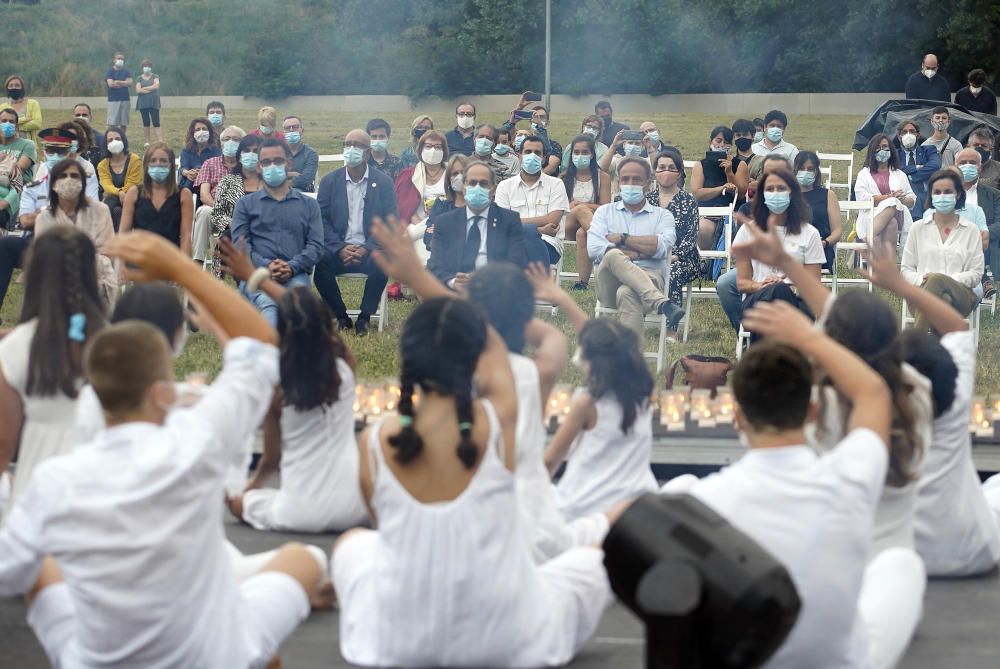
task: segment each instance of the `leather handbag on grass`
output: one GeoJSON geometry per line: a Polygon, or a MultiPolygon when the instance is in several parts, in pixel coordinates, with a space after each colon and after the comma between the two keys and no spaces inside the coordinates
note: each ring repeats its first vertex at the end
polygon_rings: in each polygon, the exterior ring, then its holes
{"type": "Polygon", "coordinates": [[[674,361],[667,372],[665,380],[665,388],[669,389],[673,387],[677,366],[681,366],[684,372],[684,383],[692,388],[701,389],[711,389],[713,398],[717,387],[728,385],[728,374],[734,367],[732,361],[725,357],[690,354],[682,357],[674,361]]]}

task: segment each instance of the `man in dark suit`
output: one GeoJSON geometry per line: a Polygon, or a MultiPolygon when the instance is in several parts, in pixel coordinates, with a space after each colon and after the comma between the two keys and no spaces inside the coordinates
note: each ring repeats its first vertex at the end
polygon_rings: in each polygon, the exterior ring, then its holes
{"type": "Polygon", "coordinates": [[[369,169],[370,137],[364,130],[354,129],[346,135],[344,143],[345,166],[325,176],[320,183],[318,197],[324,228],[325,254],[316,266],[314,279],[317,289],[334,314],[342,331],[353,326],[359,337],[368,334],[370,317],[375,313],[388,279],[371,259],[371,252],[378,247],[370,234],[373,217],[395,216],[397,207],[392,180],[379,170],[369,169]],[[352,323],[341,295],[336,277],[346,273],[364,273],[367,277],[356,323],[352,323]]]}
{"type": "Polygon", "coordinates": [[[528,263],[522,226],[519,213],[500,207],[491,201],[491,195],[495,188],[495,174],[489,166],[481,162],[472,162],[465,168],[463,184],[466,206],[439,216],[435,222],[428,268],[438,279],[454,290],[464,289],[473,271],[489,263],[503,261],[523,267],[528,263]]]}

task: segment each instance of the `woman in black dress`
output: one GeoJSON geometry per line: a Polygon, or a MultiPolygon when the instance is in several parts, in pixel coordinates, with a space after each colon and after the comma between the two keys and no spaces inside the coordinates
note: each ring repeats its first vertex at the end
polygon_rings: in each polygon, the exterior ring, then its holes
{"type": "Polygon", "coordinates": [[[822,176],[819,169],[820,161],[813,151],[800,151],[794,162],[796,178],[801,187],[802,193],[812,212],[811,223],[819,232],[827,260],[822,269],[832,271],[835,260],[835,246],[841,240],[842,228],[840,209],[836,194],[822,185],[822,176]]]}
{"type": "Polygon", "coordinates": [[[147,149],[143,157],[143,180],[142,185],[127,192],[123,204],[120,231],[123,235],[133,229],[141,229],[160,235],[175,244],[190,257],[192,242],[193,200],[190,190],[179,189],[176,178],[174,153],[166,143],[156,142],[147,149]]]}

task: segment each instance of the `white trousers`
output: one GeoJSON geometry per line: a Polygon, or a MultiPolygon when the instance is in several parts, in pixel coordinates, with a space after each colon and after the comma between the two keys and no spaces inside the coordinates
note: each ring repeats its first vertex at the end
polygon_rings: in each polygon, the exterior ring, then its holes
{"type": "Polygon", "coordinates": [[[893,547],[881,552],[870,561],[865,571],[858,603],[859,622],[865,627],[868,644],[868,669],[891,669],[897,666],[908,646],[922,615],[924,594],[926,589],[926,574],[923,562],[916,552],[909,548],[893,547]]]}
{"type": "Polygon", "coordinates": [[[210,218],[213,207],[203,205],[198,207],[194,219],[192,231],[192,254],[194,259],[198,261],[204,261],[211,258],[209,254],[211,235],[211,229],[210,218]]]}

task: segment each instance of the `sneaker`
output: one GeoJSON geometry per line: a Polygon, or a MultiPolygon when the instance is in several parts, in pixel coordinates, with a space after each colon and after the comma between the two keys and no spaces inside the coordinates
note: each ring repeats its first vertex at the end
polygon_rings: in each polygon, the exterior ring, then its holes
{"type": "Polygon", "coordinates": [[[348,331],[354,328],[354,324],[350,318],[345,316],[345,317],[337,319],[338,327],[339,331],[348,331]]]}
{"type": "Polygon", "coordinates": [[[685,315],[684,311],[669,301],[665,301],[661,306],[659,310],[661,314],[665,316],[667,320],[667,329],[676,331],[680,322],[682,321],[685,315]]]}
{"type": "Polygon", "coordinates": [[[997,292],[996,287],[993,280],[986,279],[983,283],[984,299],[991,299],[997,292]]]}
{"type": "Polygon", "coordinates": [[[367,335],[369,331],[369,321],[368,317],[359,316],[355,324],[355,334],[359,337],[363,337],[367,335]]]}
{"type": "Polygon", "coordinates": [[[588,283],[582,281],[578,281],[572,286],[573,290],[584,291],[589,289],[588,283]]]}
{"type": "Polygon", "coordinates": [[[398,282],[394,282],[388,286],[387,291],[387,295],[388,299],[393,300],[399,300],[403,299],[402,286],[398,282]]]}

